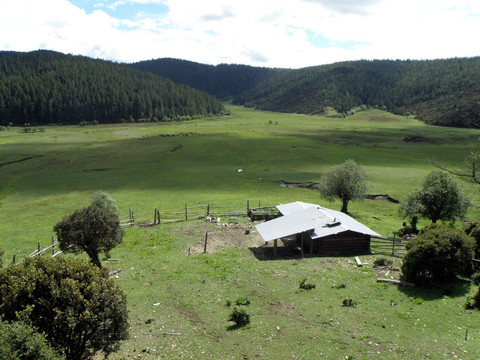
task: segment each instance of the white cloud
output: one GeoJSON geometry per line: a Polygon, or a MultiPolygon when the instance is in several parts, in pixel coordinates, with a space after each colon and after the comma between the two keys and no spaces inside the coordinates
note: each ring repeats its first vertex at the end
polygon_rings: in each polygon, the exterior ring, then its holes
{"type": "Polygon", "coordinates": [[[475,0],[401,0],[244,0],[240,2],[220,0],[101,0],[89,2],[90,8],[85,11],[65,0],[1,0],[0,5],[0,50],[26,51],[42,48],[125,62],[164,57],[172,57],[213,64],[223,62],[275,67],[300,67],[346,60],[382,58],[421,59],[480,55],[480,44],[475,41],[476,34],[480,33],[480,2],[475,0]],[[310,41],[316,34],[318,43],[310,41]]]}

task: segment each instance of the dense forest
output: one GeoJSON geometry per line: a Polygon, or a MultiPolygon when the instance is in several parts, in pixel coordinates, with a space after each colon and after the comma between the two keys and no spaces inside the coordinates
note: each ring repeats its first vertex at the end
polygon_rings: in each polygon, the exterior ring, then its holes
{"type": "Polygon", "coordinates": [[[130,64],[134,68],[143,71],[150,72],[157,75],[168,78],[177,83],[190,85],[195,88],[209,93],[223,100],[226,100],[245,91],[253,88],[264,81],[270,79],[276,75],[288,72],[288,70],[267,68],[232,64],[220,64],[215,66],[183,60],[167,58],[139,62],[130,64]]]}
{"type": "Polygon", "coordinates": [[[480,57],[436,60],[384,60],[343,62],[294,70],[222,64],[216,66],[175,59],[158,59],[129,64],[121,64],[79,56],[66,55],[50,51],[36,51],[30,53],[0,52],[0,125],[106,123],[140,121],[164,121],[193,118],[223,113],[224,109],[221,100],[233,99],[233,103],[263,110],[297,113],[343,116],[359,108],[376,107],[399,114],[412,114],[429,124],[480,128],[480,57]]]}
{"type": "Polygon", "coordinates": [[[0,52],[0,125],[21,125],[107,123],[141,121],[166,121],[208,116],[223,113],[224,107],[217,98],[189,86],[176,84],[171,80],[133,69],[126,65],[79,56],[66,55],[50,51],[36,51],[27,53],[13,52],[0,52]]]}
{"type": "Polygon", "coordinates": [[[324,113],[328,108],[333,108],[338,112],[344,114],[360,106],[378,107],[399,114],[410,113],[429,124],[463,127],[480,127],[480,57],[422,61],[354,61],[294,70],[277,77],[235,97],[234,103],[265,110],[312,114],[324,113]]]}
{"type": "Polygon", "coordinates": [[[173,80],[208,92],[223,99],[233,96],[233,103],[263,110],[310,114],[323,114],[327,113],[342,116],[359,107],[377,107],[399,114],[414,114],[420,119],[430,124],[465,127],[480,127],[480,57],[421,61],[413,60],[404,61],[394,60],[356,61],[338,63],[295,70],[259,68],[239,65],[205,65],[182,60],[168,59],[160,59],[131,64],[135,68],[167,77],[173,80]]]}

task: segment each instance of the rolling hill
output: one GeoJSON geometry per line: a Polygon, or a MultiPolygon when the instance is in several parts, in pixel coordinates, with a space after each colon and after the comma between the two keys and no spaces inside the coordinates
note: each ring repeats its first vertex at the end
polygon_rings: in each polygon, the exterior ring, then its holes
{"type": "Polygon", "coordinates": [[[160,59],[130,64],[137,69],[154,73],[208,92],[222,98],[233,96],[233,103],[263,110],[308,114],[325,114],[334,110],[335,116],[342,116],[359,107],[376,107],[398,114],[413,114],[428,124],[480,128],[480,57],[419,61],[403,61],[385,60],[344,62],[295,70],[259,68],[237,65],[222,65],[214,66],[173,59],[160,59]]]}
{"type": "Polygon", "coordinates": [[[224,109],[222,104],[217,98],[187,86],[176,84],[170,80],[132,69],[126,65],[79,56],[67,55],[51,51],[36,51],[27,53],[13,52],[0,52],[0,125],[25,125],[103,123],[143,121],[166,121],[207,116],[221,113],[224,109]]]}

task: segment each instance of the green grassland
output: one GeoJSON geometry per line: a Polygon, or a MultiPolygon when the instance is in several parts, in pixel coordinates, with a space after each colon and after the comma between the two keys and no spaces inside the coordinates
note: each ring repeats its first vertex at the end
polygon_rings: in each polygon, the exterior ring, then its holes
{"type": "MultiPolygon", "coordinates": [[[[155,207],[163,211],[179,210],[185,205],[214,204],[246,208],[246,200],[267,206],[299,200],[339,209],[339,202],[328,203],[314,190],[280,187],[280,182],[318,182],[331,167],[351,158],[365,167],[370,181],[369,194],[385,194],[402,201],[409,192],[419,187],[426,174],[433,170],[432,159],[459,167],[480,134],[477,130],[427,126],[415,120],[375,110],[364,111],[343,119],[263,112],[231,106],[232,116],[182,122],[104,125],[79,127],[46,127],[45,132],[23,133],[16,127],[0,133],[0,247],[6,250],[5,261],[10,262],[13,254],[20,258],[34,251],[39,240],[46,246],[53,234],[52,227],[64,216],[89,203],[94,191],[108,191],[116,201],[122,216],[133,208],[137,221],[152,221],[155,207]]],[[[463,280],[442,289],[403,289],[375,283],[378,272],[371,265],[376,255],[365,256],[366,266],[357,269],[352,258],[273,259],[260,257],[251,249],[257,234],[243,235],[244,228],[253,226],[242,218],[237,228],[224,228],[198,221],[144,228],[127,228],[123,243],[111,252],[117,262],[104,262],[110,270],[121,269],[117,282],[126,292],[129,300],[131,336],[114,358],[179,358],[342,359],[350,355],[362,359],[379,358],[477,358],[480,341],[480,314],[462,309],[467,295],[475,290],[463,280]],[[224,302],[245,296],[252,302],[245,308],[253,319],[246,328],[235,328],[227,321],[230,310],[224,302]],[[200,248],[205,230],[209,232],[219,246],[206,254],[188,253],[188,249],[200,248]],[[315,289],[305,291],[298,289],[298,282],[305,277],[316,285],[315,289]],[[341,301],[347,297],[355,299],[357,307],[343,307],[341,301]],[[228,231],[238,232],[236,240],[222,245],[222,240],[231,236],[228,231]]],[[[348,208],[358,219],[382,235],[389,236],[403,224],[396,204],[381,201],[366,200],[352,202],[348,208]]],[[[461,182],[475,205],[479,204],[478,185],[461,182]]],[[[472,219],[478,218],[478,209],[474,206],[467,215],[472,219]]],[[[398,278],[399,259],[390,275],[398,278]]]]}

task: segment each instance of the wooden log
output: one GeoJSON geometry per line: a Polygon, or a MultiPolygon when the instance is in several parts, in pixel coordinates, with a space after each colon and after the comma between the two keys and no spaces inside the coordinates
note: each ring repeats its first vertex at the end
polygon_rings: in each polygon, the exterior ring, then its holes
{"type": "Polygon", "coordinates": [[[208,233],[207,231],[205,235],[204,248],[204,253],[208,252],[207,251],[208,234],[208,233]]]}
{"type": "Polygon", "coordinates": [[[400,286],[404,286],[415,287],[415,284],[409,282],[399,281],[401,280],[387,279],[377,278],[377,282],[381,282],[392,283],[400,286]]]}
{"type": "Polygon", "coordinates": [[[356,261],[358,267],[362,267],[363,265],[361,261],[357,255],[355,258],[355,262],[356,261]]]}

